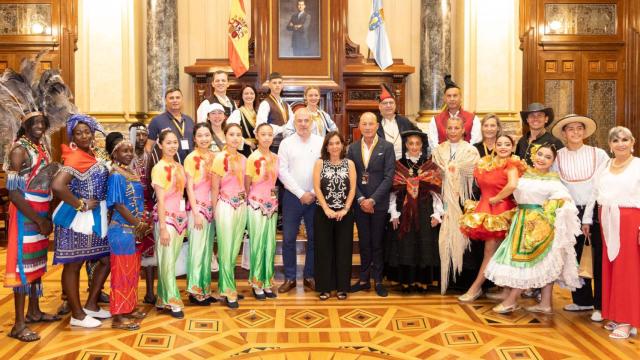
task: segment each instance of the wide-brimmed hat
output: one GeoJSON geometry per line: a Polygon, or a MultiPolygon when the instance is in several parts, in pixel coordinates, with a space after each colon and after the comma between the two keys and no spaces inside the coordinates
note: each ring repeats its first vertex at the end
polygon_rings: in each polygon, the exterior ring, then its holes
{"type": "Polygon", "coordinates": [[[427,134],[419,130],[408,130],[401,133],[401,138],[402,136],[403,141],[406,141],[408,137],[413,136],[418,136],[422,139],[423,143],[425,143],[429,140],[427,134]]]}
{"type": "Polygon", "coordinates": [[[597,129],[596,121],[588,117],[575,114],[569,114],[555,121],[549,126],[552,134],[554,136],[557,138],[562,139],[563,128],[570,123],[574,123],[578,122],[583,124],[585,129],[583,139],[585,139],[594,134],[597,129]]]}
{"type": "Polygon", "coordinates": [[[554,119],[554,115],[553,110],[551,107],[547,107],[544,105],[540,103],[531,103],[526,110],[520,112],[521,117],[522,121],[526,124],[526,121],[529,114],[535,112],[544,112],[548,118],[548,123],[552,123],[554,119]]]}

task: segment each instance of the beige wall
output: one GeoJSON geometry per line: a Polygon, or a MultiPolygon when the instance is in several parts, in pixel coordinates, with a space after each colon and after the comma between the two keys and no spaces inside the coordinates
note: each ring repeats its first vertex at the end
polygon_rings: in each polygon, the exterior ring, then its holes
{"type": "MultiPolygon", "coordinates": [[[[109,121],[130,119],[146,111],[145,60],[145,1],[111,0],[79,0],[79,48],[76,61],[76,98],[81,109],[109,121]]],[[[521,53],[518,49],[518,0],[450,0],[452,7],[452,71],[455,79],[464,86],[464,107],[482,113],[497,112],[507,118],[514,118],[521,105],[521,53]]],[[[184,92],[186,104],[190,104],[193,98],[191,77],[183,72],[184,66],[193,64],[197,58],[227,58],[226,27],[229,9],[229,0],[179,0],[178,9],[180,86],[184,92]]],[[[421,0],[385,0],[385,18],[394,58],[403,58],[404,62],[416,67],[416,72],[408,78],[407,114],[414,118],[419,110],[420,5],[421,0]]],[[[360,45],[361,52],[367,56],[366,37],[371,0],[349,0],[348,26],[350,38],[360,45]]],[[[251,0],[244,0],[248,12],[251,6],[251,0]]],[[[186,106],[187,113],[192,107],[186,106]]]]}
{"type": "Polygon", "coordinates": [[[79,0],[79,35],[75,66],[76,78],[76,86],[75,93],[76,103],[81,111],[89,113],[105,121],[123,121],[145,111],[144,100],[144,68],[145,62],[143,25],[144,10],[142,1],[116,0],[105,1],[97,0],[79,0]]]}

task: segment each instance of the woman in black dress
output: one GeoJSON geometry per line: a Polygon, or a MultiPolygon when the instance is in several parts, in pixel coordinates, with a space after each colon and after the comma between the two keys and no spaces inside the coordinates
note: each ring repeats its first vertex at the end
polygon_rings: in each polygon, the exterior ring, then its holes
{"type": "Polygon", "coordinates": [[[423,142],[427,141],[427,134],[416,130],[402,132],[402,137],[405,144],[406,151],[401,159],[396,161],[396,167],[393,183],[389,210],[391,217],[388,235],[389,239],[386,253],[388,270],[387,277],[391,280],[400,282],[402,292],[408,293],[414,291],[423,292],[440,277],[439,265],[440,265],[437,227],[441,221],[442,209],[442,203],[439,195],[442,181],[439,169],[426,154],[422,153],[423,142]]]}
{"type": "Polygon", "coordinates": [[[346,157],[346,144],[344,138],[336,131],[331,131],[325,138],[321,152],[321,158],[316,161],[313,174],[313,181],[318,205],[322,208],[316,210],[314,219],[315,259],[315,273],[316,291],[320,292],[319,299],[324,300],[329,299],[331,291],[336,290],[338,299],[345,300],[350,287],[352,260],[354,214],[351,208],[356,193],[356,172],[354,163],[346,157]]]}

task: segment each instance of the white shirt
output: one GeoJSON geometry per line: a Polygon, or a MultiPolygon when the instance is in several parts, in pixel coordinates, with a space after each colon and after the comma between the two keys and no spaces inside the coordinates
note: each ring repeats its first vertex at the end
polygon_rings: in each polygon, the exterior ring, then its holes
{"type": "Polygon", "coordinates": [[[305,192],[314,192],[313,185],[313,170],[316,160],[320,158],[323,138],[314,134],[310,134],[309,139],[303,140],[296,132],[294,134],[285,138],[281,143],[278,151],[279,165],[279,179],[283,183],[284,187],[299,198],[303,196],[305,192]]]}
{"type": "Polygon", "coordinates": [[[391,143],[394,147],[395,159],[398,160],[402,157],[402,140],[396,120],[395,121],[395,116],[391,119],[383,118],[381,124],[385,136],[385,140],[391,143]]]}
{"type": "MultiPolygon", "coordinates": [[[[427,133],[430,146],[434,148],[439,144],[439,139],[437,126],[435,116],[433,116],[429,124],[427,133]]],[[[476,116],[474,116],[471,133],[471,137],[469,143],[474,144],[478,143],[482,141],[482,136],[480,119],[476,116]]],[[[459,110],[454,113],[449,113],[451,117],[458,116],[459,110]]]]}
{"type": "MultiPolygon", "coordinates": [[[[279,126],[271,123],[271,125],[274,131],[274,136],[282,133],[284,137],[286,137],[294,133],[295,133],[294,122],[294,115],[292,111],[290,106],[288,106],[288,121],[285,125],[279,126]]],[[[259,106],[257,113],[256,122],[256,129],[259,124],[268,122],[268,117],[271,109],[269,103],[266,101],[262,101],[259,106]]],[[[284,108],[284,103],[281,98],[279,98],[280,103],[284,108]]]]}
{"type": "Polygon", "coordinates": [[[563,183],[568,189],[576,205],[582,206],[586,206],[582,219],[582,224],[592,224],[593,206],[588,206],[593,190],[593,181],[597,170],[610,159],[604,150],[583,144],[578,150],[574,151],[570,150],[566,147],[558,150],[558,154],[553,166],[552,170],[558,172],[563,183]]]}

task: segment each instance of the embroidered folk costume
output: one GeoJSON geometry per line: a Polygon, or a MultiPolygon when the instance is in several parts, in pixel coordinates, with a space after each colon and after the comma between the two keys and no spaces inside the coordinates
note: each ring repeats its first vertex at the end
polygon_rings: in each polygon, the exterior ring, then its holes
{"type": "Polygon", "coordinates": [[[276,229],[278,202],[276,182],[278,175],[278,156],[271,152],[267,155],[262,154],[259,150],[255,150],[247,160],[246,171],[247,176],[251,178],[251,184],[248,196],[247,220],[250,242],[250,269],[249,282],[253,287],[270,289],[273,285],[275,248],[276,244],[276,229]]]}
{"type": "MultiPolygon", "coordinates": [[[[134,158],[129,166],[130,170],[137,176],[143,188],[144,208],[144,212],[143,216],[148,222],[151,218],[154,203],[153,198],[153,190],[150,183],[150,171],[149,167],[151,159],[151,154],[145,151],[140,155],[134,154],[134,158]]],[[[143,266],[156,265],[157,262],[154,257],[155,240],[152,232],[141,239],[138,239],[138,246],[143,266]]],[[[130,135],[130,139],[136,139],[135,135],[130,135]]],[[[145,128],[141,128],[139,131],[146,130],[145,128]]]]}
{"type": "Polygon", "coordinates": [[[151,174],[152,185],[157,186],[164,190],[165,223],[170,239],[170,244],[166,246],[160,244],[160,225],[157,212],[157,204],[154,210],[155,227],[154,232],[156,240],[156,254],[158,262],[158,278],[156,307],[169,307],[173,310],[184,308],[176,280],[176,263],[182,247],[183,239],[186,235],[187,229],[187,215],[183,196],[185,185],[185,174],[182,165],[176,162],[170,163],[162,158],[153,168],[151,174]]]}
{"type": "MultiPolygon", "coordinates": [[[[10,203],[9,208],[8,237],[5,278],[4,283],[5,287],[12,287],[14,291],[26,294],[30,293],[31,283],[36,281],[42,277],[46,271],[47,259],[48,237],[40,234],[38,225],[25,216],[14,204],[10,203]]],[[[49,213],[49,204],[52,199],[50,185],[50,179],[57,167],[49,167],[51,156],[46,146],[42,143],[35,144],[23,136],[16,141],[12,148],[21,147],[26,151],[28,159],[25,167],[18,171],[7,170],[7,191],[20,191],[28,204],[41,217],[47,218],[49,213]]],[[[36,294],[42,297],[42,284],[38,282],[36,294]]]]}
{"type": "Polygon", "coordinates": [[[479,162],[474,172],[474,177],[481,191],[480,201],[467,200],[465,204],[465,213],[460,220],[460,230],[466,236],[475,240],[490,240],[503,239],[508,231],[511,220],[515,212],[516,203],[512,196],[508,197],[493,205],[489,203],[489,199],[501,192],[508,182],[507,172],[512,168],[517,168],[519,178],[526,171],[526,164],[516,156],[505,159],[501,159],[491,156],[485,156],[479,162]]]}
{"type": "Polygon", "coordinates": [[[540,288],[555,281],[572,290],[581,286],[574,248],[575,236],[580,233],[580,223],[577,216],[578,212],[573,202],[564,199],[571,199],[569,192],[561,182],[557,173],[542,173],[534,169],[529,169],[519,180],[517,187],[513,194],[518,207],[507,235],[488,264],[485,274],[487,279],[493,281],[496,285],[519,289],[540,288]]]}
{"type": "Polygon", "coordinates": [[[200,300],[210,297],[211,271],[214,235],[213,210],[211,199],[211,168],[214,156],[213,152],[197,149],[185,158],[184,167],[187,178],[192,187],[194,199],[190,199],[191,210],[188,214],[189,237],[189,247],[187,261],[187,291],[200,300]],[[195,213],[203,218],[202,228],[197,229],[195,225],[195,213]]]}
{"type": "MultiPolygon", "coordinates": [[[[94,155],[85,152],[78,148],[73,149],[67,145],[61,144],[63,165],[60,170],[74,176],[68,186],[77,199],[96,199],[100,204],[90,211],[79,211],[70,204],[62,201],[53,214],[55,249],[53,264],[63,264],[98,259],[109,255],[109,244],[107,238],[107,206],[106,202],[107,184],[109,173],[106,157],[101,156],[99,151],[94,151],[94,155]]],[[[67,127],[72,129],[76,126],[72,124],[67,127]]]]}
{"type": "Polygon", "coordinates": [[[453,143],[447,140],[436,147],[433,154],[433,161],[440,169],[443,175],[442,195],[444,207],[444,216],[439,235],[439,247],[441,267],[441,294],[445,293],[448,286],[449,277],[452,269],[454,281],[456,274],[461,273],[464,253],[469,246],[469,238],[460,232],[459,225],[460,218],[463,214],[462,208],[466,200],[472,197],[473,172],[480,155],[475,147],[464,141],[453,143]]]}
{"type": "Polygon", "coordinates": [[[438,233],[431,225],[431,217],[441,219],[442,207],[440,196],[442,181],[440,170],[431,159],[423,154],[415,159],[406,154],[400,160],[396,161],[395,172],[390,203],[390,210],[393,219],[399,215],[399,228],[390,232],[385,254],[387,264],[386,269],[387,277],[406,286],[414,285],[424,289],[434,281],[438,280],[440,263],[438,245],[438,233]]]}
{"type": "Polygon", "coordinates": [[[237,299],[235,276],[236,261],[242,242],[247,219],[247,212],[244,179],[246,171],[246,158],[240,154],[231,155],[225,150],[215,155],[212,168],[215,175],[220,177],[219,190],[215,211],[216,233],[218,241],[219,287],[220,294],[232,301],[237,299]]]}
{"type": "Polygon", "coordinates": [[[107,206],[112,212],[107,235],[110,247],[111,282],[110,305],[110,311],[112,315],[133,313],[137,304],[137,295],[140,264],[140,254],[136,249],[136,236],[133,225],[128,222],[114,207],[118,204],[124,205],[135,218],[143,218],[144,210],[144,189],[139,177],[129,170],[116,165],[111,172],[108,179],[107,206]]]}

